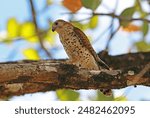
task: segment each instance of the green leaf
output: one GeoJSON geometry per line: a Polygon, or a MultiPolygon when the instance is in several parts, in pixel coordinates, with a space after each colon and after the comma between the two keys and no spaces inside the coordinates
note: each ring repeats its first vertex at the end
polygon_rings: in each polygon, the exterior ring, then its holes
{"type": "Polygon", "coordinates": [[[127,98],[124,96],[120,96],[118,97],[117,97],[113,100],[116,101],[127,101],[127,98]]]}
{"type": "Polygon", "coordinates": [[[143,11],[141,4],[141,2],[139,0],[135,0],[134,7],[135,5],[136,10],[142,13],[143,11]]]}
{"type": "Polygon", "coordinates": [[[90,19],[89,26],[92,30],[93,29],[97,27],[98,23],[98,16],[94,16],[90,19]]]}
{"type": "MultiPolygon", "coordinates": [[[[135,11],[135,8],[134,7],[130,7],[125,9],[124,9],[120,15],[121,18],[125,18],[129,19],[132,18],[133,15],[135,11]]],[[[126,21],[120,20],[120,25],[124,27],[128,25],[130,22],[131,21],[126,21]]]]}
{"type": "Polygon", "coordinates": [[[74,26],[75,26],[82,30],[85,30],[89,28],[89,23],[83,24],[79,22],[72,22],[74,26]]]}
{"type": "Polygon", "coordinates": [[[37,42],[38,41],[38,37],[37,37],[34,24],[31,22],[26,22],[21,25],[20,36],[27,40],[31,42],[37,42]]]}
{"type": "Polygon", "coordinates": [[[63,89],[62,90],[58,90],[57,89],[56,94],[59,100],[64,101],[74,101],[79,100],[79,93],[75,91],[71,90],[67,90],[63,89]]]}
{"type": "Polygon", "coordinates": [[[143,3],[139,0],[135,0],[135,1],[134,5],[136,10],[140,16],[142,18],[143,18],[149,15],[147,11],[146,13],[143,9],[142,4],[143,3]]]}
{"type": "Polygon", "coordinates": [[[11,18],[10,20],[9,18],[7,25],[8,37],[11,38],[15,38],[19,36],[20,26],[16,19],[15,18],[11,18]]]}
{"type": "Polygon", "coordinates": [[[141,28],[142,32],[143,32],[143,36],[147,36],[145,35],[147,34],[149,29],[149,25],[148,22],[143,22],[143,24],[141,28]]]}
{"type": "Polygon", "coordinates": [[[24,55],[27,59],[32,60],[39,60],[40,58],[40,57],[37,50],[36,50],[32,48],[28,48],[30,49],[25,49],[23,52],[24,55]]]}
{"type": "Polygon", "coordinates": [[[143,40],[142,41],[136,42],[135,45],[137,47],[138,51],[150,51],[150,44],[146,42],[143,40]]]}
{"type": "Polygon", "coordinates": [[[49,5],[50,5],[54,2],[51,0],[46,0],[46,4],[49,5]]]}
{"type": "Polygon", "coordinates": [[[113,101],[114,99],[113,95],[111,96],[106,96],[98,90],[97,89],[97,94],[96,101],[113,101]]]}
{"type": "Polygon", "coordinates": [[[97,8],[100,4],[102,0],[81,0],[83,6],[86,8],[93,10],[93,11],[97,9],[97,8]]]}

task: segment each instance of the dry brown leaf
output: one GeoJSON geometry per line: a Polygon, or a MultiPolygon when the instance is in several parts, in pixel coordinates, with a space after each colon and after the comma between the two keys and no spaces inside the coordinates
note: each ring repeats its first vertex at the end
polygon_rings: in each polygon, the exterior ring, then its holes
{"type": "Polygon", "coordinates": [[[81,0],[63,0],[62,2],[64,6],[70,10],[70,11],[74,13],[78,11],[82,6],[81,0]]]}
{"type": "Polygon", "coordinates": [[[141,30],[140,26],[135,25],[133,24],[129,24],[129,25],[125,27],[121,27],[122,30],[128,32],[136,32],[141,30]]]}

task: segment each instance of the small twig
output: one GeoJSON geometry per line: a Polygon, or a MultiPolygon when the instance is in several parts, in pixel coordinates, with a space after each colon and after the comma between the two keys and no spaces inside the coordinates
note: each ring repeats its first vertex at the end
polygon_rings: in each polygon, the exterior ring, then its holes
{"type": "MultiPolygon", "coordinates": [[[[106,45],[106,49],[104,50],[108,50],[109,49],[109,45],[114,36],[117,32],[118,31],[120,26],[114,31],[114,18],[113,16],[111,21],[110,28],[110,36],[108,40],[106,45]]],[[[115,13],[117,9],[118,5],[118,0],[117,0],[113,11],[112,13],[115,13]]]]}
{"type": "Polygon", "coordinates": [[[139,73],[135,76],[136,80],[136,82],[140,80],[144,75],[146,72],[150,70],[150,61],[139,73]]]}
{"type": "Polygon", "coordinates": [[[115,35],[113,29],[114,31],[114,25],[113,27],[114,19],[115,18],[112,18],[110,26],[110,36],[107,42],[105,50],[108,50],[109,48],[109,46],[110,42],[114,35],[115,35]]]}
{"type": "Polygon", "coordinates": [[[96,43],[98,40],[99,42],[99,40],[104,34],[108,32],[111,27],[111,26],[110,24],[108,28],[107,28],[99,35],[97,37],[92,43],[96,43]]]}
{"type": "Polygon", "coordinates": [[[133,18],[123,17],[119,15],[117,15],[113,13],[93,13],[93,15],[106,16],[110,16],[118,19],[124,21],[144,21],[150,23],[150,20],[149,19],[141,18],[133,18]]]}
{"type": "Polygon", "coordinates": [[[42,49],[44,50],[48,57],[52,57],[51,56],[50,52],[46,49],[43,43],[43,40],[41,34],[40,36],[40,32],[37,24],[36,18],[36,14],[33,2],[32,0],[28,0],[30,1],[32,16],[33,22],[34,23],[36,32],[39,39],[39,42],[42,49]]]}
{"type": "Polygon", "coordinates": [[[111,39],[113,38],[120,28],[120,26],[118,26],[116,30],[110,34],[110,35],[109,39],[106,45],[106,48],[104,49],[108,50],[111,39]]]}
{"type": "Polygon", "coordinates": [[[119,15],[112,13],[91,13],[93,14],[89,13],[74,13],[68,12],[66,13],[61,13],[64,14],[76,14],[89,15],[94,16],[92,15],[106,16],[110,16],[118,19],[124,21],[144,21],[150,23],[150,20],[145,18],[133,18],[123,17],[119,15]]]}

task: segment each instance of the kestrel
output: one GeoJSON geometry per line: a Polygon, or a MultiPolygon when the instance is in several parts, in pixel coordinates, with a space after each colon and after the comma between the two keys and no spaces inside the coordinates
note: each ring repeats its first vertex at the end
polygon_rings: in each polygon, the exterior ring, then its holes
{"type": "MultiPolygon", "coordinates": [[[[54,22],[52,27],[52,31],[56,31],[59,35],[60,40],[69,58],[68,63],[73,64],[79,67],[80,68],[84,68],[90,70],[94,70],[109,69],[109,66],[102,61],[96,53],[93,48],[90,42],[87,37],[79,28],[75,27],[70,23],[63,20],[58,20],[54,22]]],[[[111,95],[111,90],[107,89],[102,89],[101,91],[106,95],[111,95]]]]}

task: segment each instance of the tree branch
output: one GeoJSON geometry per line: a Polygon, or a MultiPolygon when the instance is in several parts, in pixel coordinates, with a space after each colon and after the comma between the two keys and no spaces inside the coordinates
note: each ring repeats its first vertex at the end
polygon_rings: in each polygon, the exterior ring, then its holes
{"type": "MultiPolygon", "coordinates": [[[[76,13],[69,12],[65,13],[61,13],[64,14],[79,14],[84,15],[82,14],[88,15],[92,15],[92,16],[96,15],[101,16],[106,16],[114,18],[118,18],[116,19],[123,21],[129,21],[127,22],[134,21],[143,21],[149,23],[150,23],[150,20],[147,18],[140,18],[142,17],[137,18],[133,18],[125,17],[118,15],[114,13],[97,13],[93,12],[92,14],[90,13],[91,14],[87,13],[76,13]]],[[[88,19],[77,20],[79,21],[83,21],[89,19],[87,18],[88,19]]],[[[90,17],[89,16],[89,18],[90,18],[90,17]]]]}
{"type": "Polygon", "coordinates": [[[51,56],[50,52],[46,49],[43,43],[43,39],[40,31],[39,30],[36,18],[36,14],[33,2],[32,0],[29,0],[31,8],[32,17],[34,25],[35,25],[35,29],[38,37],[41,48],[44,50],[48,57],[52,57],[51,56]]]}
{"type": "Polygon", "coordinates": [[[93,15],[106,16],[110,16],[118,19],[122,21],[144,21],[150,23],[150,20],[149,19],[141,18],[133,18],[123,17],[119,15],[117,15],[113,13],[93,13],[93,15]]]}
{"type": "Polygon", "coordinates": [[[150,58],[150,52],[145,52],[141,53],[137,53],[127,54],[116,56],[110,56],[105,53],[99,53],[100,57],[114,70],[107,71],[109,70],[94,71],[94,70],[89,71],[84,69],[79,69],[75,66],[73,65],[63,64],[61,63],[67,60],[49,60],[31,61],[27,60],[15,62],[12,62],[0,63],[0,98],[8,97],[16,95],[20,95],[28,93],[42,92],[64,88],[65,89],[73,89],[77,90],[82,89],[102,89],[100,88],[118,89],[133,85],[141,85],[150,86],[150,70],[148,65],[150,58]],[[136,77],[144,68],[144,74],[139,78],[141,79],[136,78],[136,77]]]}

